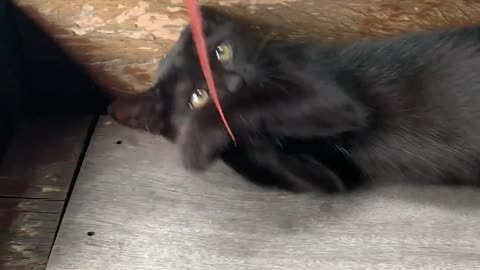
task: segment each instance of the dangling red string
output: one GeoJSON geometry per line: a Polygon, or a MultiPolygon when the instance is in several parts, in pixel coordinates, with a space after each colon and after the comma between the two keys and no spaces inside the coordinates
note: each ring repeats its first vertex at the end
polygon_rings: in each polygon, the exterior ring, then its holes
{"type": "Polygon", "coordinates": [[[196,0],[184,0],[184,4],[189,14],[192,35],[196,48],[202,70],[207,83],[208,88],[218,112],[229,135],[235,143],[235,138],[232,132],[224,115],[219,101],[214,83],[208,56],[206,44],[205,39],[203,32],[203,27],[201,12],[196,0]]]}

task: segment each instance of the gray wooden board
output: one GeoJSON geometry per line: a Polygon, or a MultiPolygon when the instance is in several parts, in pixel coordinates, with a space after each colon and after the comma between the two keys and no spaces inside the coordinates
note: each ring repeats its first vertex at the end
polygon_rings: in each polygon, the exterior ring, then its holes
{"type": "Polygon", "coordinates": [[[357,193],[332,197],[318,194],[299,195],[261,189],[244,181],[221,163],[216,164],[209,172],[199,175],[188,173],[181,168],[176,147],[160,137],[121,127],[104,117],[99,123],[88,151],[47,267],[48,270],[70,270],[203,269],[416,269],[480,269],[480,191],[439,187],[381,187],[357,193]],[[123,140],[123,144],[116,144],[116,140],[123,140]],[[96,233],[91,236],[86,235],[91,231],[96,233]]]}

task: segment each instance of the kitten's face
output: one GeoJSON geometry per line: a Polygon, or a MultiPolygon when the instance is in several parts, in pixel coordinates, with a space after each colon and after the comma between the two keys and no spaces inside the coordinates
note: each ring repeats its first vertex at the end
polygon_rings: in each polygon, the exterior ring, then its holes
{"type": "MultiPolygon", "coordinates": [[[[116,120],[125,125],[165,136],[174,141],[178,132],[192,114],[201,112],[203,106],[211,102],[208,96],[208,91],[197,57],[189,28],[183,31],[181,36],[173,48],[161,62],[155,86],[145,93],[125,98],[119,99],[112,104],[111,113],[116,120]]],[[[213,75],[216,87],[220,100],[224,96],[237,91],[241,91],[242,86],[252,84],[258,77],[259,71],[255,64],[259,48],[257,42],[246,34],[241,26],[220,14],[210,9],[202,8],[202,12],[204,20],[204,31],[213,75]]]]}

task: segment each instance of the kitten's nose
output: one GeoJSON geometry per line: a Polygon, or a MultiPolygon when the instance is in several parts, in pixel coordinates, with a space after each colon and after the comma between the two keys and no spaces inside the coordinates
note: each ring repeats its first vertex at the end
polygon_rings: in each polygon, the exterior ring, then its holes
{"type": "Polygon", "coordinates": [[[243,81],[241,77],[239,75],[235,74],[229,74],[231,75],[227,75],[226,77],[225,84],[226,82],[226,87],[230,92],[234,92],[238,90],[238,89],[242,87],[243,81]]]}

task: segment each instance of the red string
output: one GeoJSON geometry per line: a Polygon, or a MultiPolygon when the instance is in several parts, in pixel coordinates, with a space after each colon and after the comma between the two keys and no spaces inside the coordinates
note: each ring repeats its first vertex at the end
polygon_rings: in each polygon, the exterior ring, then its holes
{"type": "Polygon", "coordinates": [[[203,26],[201,12],[196,0],[184,0],[184,4],[188,12],[190,18],[192,35],[196,48],[202,70],[205,77],[210,94],[219,113],[225,127],[229,135],[235,143],[235,138],[232,132],[224,115],[219,101],[214,83],[210,65],[206,45],[205,38],[203,33],[202,24],[203,26]]]}

